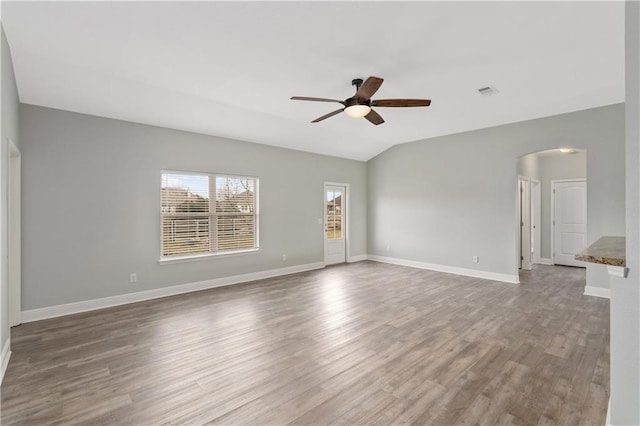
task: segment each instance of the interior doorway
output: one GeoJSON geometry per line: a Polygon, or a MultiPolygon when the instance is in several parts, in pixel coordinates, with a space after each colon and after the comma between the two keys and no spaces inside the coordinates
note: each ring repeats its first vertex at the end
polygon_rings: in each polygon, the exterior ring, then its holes
{"type": "Polygon", "coordinates": [[[530,270],[532,262],[531,237],[531,202],[530,191],[531,185],[530,178],[521,176],[518,179],[518,201],[519,223],[519,249],[519,269],[530,270]]]}
{"type": "Polygon", "coordinates": [[[329,265],[346,262],[348,255],[348,192],[349,184],[325,183],[324,188],[324,252],[325,264],[329,265]]]}
{"type": "Polygon", "coordinates": [[[534,264],[584,266],[583,262],[572,261],[574,254],[584,248],[582,242],[586,242],[586,207],[587,153],[584,149],[563,148],[536,152],[517,158],[516,235],[516,267],[520,270],[529,270],[534,264]],[[563,196],[562,206],[567,203],[567,207],[562,207],[562,212],[556,210],[555,196],[563,196]],[[569,182],[567,190],[563,187],[561,193],[553,186],[562,182],[569,182]],[[585,182],[582,190],[576,186],[575,182],[585,182]],[[560,213],[565,217],[559,218],[560,213]]]}

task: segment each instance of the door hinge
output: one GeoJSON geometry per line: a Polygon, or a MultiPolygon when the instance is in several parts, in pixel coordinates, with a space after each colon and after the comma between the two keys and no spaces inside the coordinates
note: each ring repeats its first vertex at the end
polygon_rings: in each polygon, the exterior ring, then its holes
{"type": "Polygon", "coordinates": [[[525,257],[521,256],[521,260],[524,260],[524,258],[525,257]]]}
{"type": "Polygon", "coordinates": [[[553,194],[557,193],[556,192],[555,188],[554,190],[553,188],[553,194]]]}

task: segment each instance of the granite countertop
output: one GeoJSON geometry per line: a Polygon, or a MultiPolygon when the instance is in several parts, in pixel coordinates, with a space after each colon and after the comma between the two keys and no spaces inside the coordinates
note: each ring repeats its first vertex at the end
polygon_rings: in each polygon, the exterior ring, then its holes
{"type": "Polygon", "coordinates": [[[625,249],[625,237],[609,236],[604,236],[597,240],[597,241],[581,252],[575,255],[575,259],[582,261],[607,265],[625,267],[626,266],[625,249]]]}

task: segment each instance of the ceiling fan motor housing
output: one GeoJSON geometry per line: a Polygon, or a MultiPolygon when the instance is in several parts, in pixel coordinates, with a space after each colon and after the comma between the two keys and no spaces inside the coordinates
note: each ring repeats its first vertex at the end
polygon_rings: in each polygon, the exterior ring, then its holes
{"type": "Polygon", "coordinates": [[[348,107],[354,105],[364,105],[371,106],[370,103],[371,103],[370,99],[359,98],[355,97],[347,98],[344,102],[345,107],[348,107]]]}

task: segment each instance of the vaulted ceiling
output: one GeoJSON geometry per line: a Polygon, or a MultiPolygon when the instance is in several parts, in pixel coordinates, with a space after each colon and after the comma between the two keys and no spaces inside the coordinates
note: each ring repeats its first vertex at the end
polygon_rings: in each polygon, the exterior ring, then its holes
{"type": "Polygon", "coordinates": [[[624,102],[624,2],[311,2],[4,2],[2,6],[2,19],[12,51],[20,100],[26,103],[354,159],[366,160],[396,144],[615,103],[624,102]],[[353,94],[351,79],[373,75],[386,79],[374,98],[416,97],[433,99],[431,108],[378,108],[386,122],[379,126],[342,114],[313,125],[310,121],[340,106],[332,104],[290,101],[292,95],[345,99],[353,94]],[[493,96],[480,96],[476,89],[493,84],[500,92],[493,96]]]}

